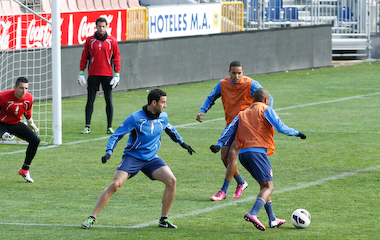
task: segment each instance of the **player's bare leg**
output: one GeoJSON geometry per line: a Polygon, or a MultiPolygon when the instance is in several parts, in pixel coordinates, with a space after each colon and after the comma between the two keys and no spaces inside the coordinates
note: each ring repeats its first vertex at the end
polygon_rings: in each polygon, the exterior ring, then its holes
{"type": "Polygon", "coordinates": [[[99,213],[108,203],[113,194],[120,188],[125,181],[129,178],[130,174],[124,171],[118,170],[115,173],[114,178],[112,182],[107,188],[103,190],[99,197],[95,207],[92,213],[92,215],[96,217],[99,213]]]}
{"type": "Polygon", "coordinates": [[[164,166],[159,168],[152,172],[152,178],[160,181],[164,183],[165,184],[165,188],[162,199],[162,207],[161,218],[159,224],[160,227],[171,228],[177,228],[177,226],[173,224],[167,219],[170,209],[171,206],[174,200],[176,189],[176,181],[177,181],[174,175],[168,166],[164,166]]]}
{"type": "Polygon", "coordinates": [[[119,189],[122,185],[130,176],[130,174],[124,171],[118,170],[116,170],[113,181],[112,182],[107,188],[103,190],[99,197],[97,202],[92,213],[85,222],[82,223],[82,228],[87,229],[89,229],[94,223],[98,214],[108,203],[113,194],[119,189]]]}

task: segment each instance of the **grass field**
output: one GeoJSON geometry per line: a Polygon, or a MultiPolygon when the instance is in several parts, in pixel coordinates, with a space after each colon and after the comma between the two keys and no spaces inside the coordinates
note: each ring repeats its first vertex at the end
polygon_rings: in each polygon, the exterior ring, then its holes
{"type": "MultiPolygon", "coordinates": [[[[272,196],[276,216],[289,220],[284,226],[262,232],[243,219],[244,214],[252,207],[259,189],[258,185],[239,163],[239,169],[249,186],[238,200],[232,199],[236,183],[233,179],[226,200],[219,202],[211,202],[209,198],[219,190],[223,182],[225,171],[219,155],[211,153],[209,146],[216,143],[224,127],[224,115],[220,99],[206,115],[202,124],[196,122],[195,118],[203,102],[218,81],[162,87],[168,94],[168,113],[171,124],[175,126],[186,142],[197,152],[191,156],[177,144],[173,143],[167,135],[163,133],[162,146],[158,154],[168,163],[178,180],[176,196],[169,217],[180,229],[162,229],[157,226],[161,210],[162,183],[148,180],[142,172],[126,182],[99,215],[94,227],[86,231],[80,228],[81,223],[89,216],[101,191],[112,181],[114,172],[121,158],[127,137],[121,140],[108,164],[102,164],[101,159],[109,136],[105,134],[106,130],[105,105],[101,95],[96,98],[91,135],[79,135],[84,126],[84,110],[86,98],[63,99],[63,146],[41,146],[32,164],[31,175],[35,182],[31,184],[26,183],[17,173],[23,162],[26,146],[0,145],[0,239],[326,239],[377,239],[380,231],[379,203],[380,181],[379,115],[380,97],[380,62],[345,66],[305,70],[255,76],[262,86],[269,90],[274,99],[274,108],[287,125],[301,131],[307,135],[306,140],[275,133],[276,151],[270,158],[273,166],[275,191],[272,196]],[[290,215],[296,208],[305,208],[312,214],[311,225],[305,229],[297,229],[290,223],[290,215]]],[[[147,89],[114,94],[115,111],[114,124],[115,128],[131,113],[140,109],[146,103],[147,89]]],[[[267,227],[268,219],[263,208],[258,215],[267,227]]]]}

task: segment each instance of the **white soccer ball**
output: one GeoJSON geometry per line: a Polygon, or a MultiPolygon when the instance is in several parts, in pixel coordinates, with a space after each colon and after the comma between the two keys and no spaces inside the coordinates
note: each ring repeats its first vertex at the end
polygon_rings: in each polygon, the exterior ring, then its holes
{"type": "Polygon", "coordinates": [[[291,221],[296,228],[304,228],[308,227],[311,221],[311,216],[309,212],[307,210],[303,209],[298,209],[294,211],[291,216],[291,221]]]}
{"type": "Polygon", "coordinates": [[[7,141],[12,141],[15,137],[15,136],[10,134],[7,132],[5,132],[2,136],[2,140],[7,141]]]}

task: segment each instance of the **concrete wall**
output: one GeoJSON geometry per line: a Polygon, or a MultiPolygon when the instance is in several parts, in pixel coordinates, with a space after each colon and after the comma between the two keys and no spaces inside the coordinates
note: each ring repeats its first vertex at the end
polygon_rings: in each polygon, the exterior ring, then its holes
{"type": "MultiPolygon", "coordinates": [[[[120,85],[114,90],[121,91],[184,83],[221,79],[227,76],[230,62],[236,60],[241,61],[244,67],[245,75],[249,76],[284,71],[322,67],[331,65],[331,25],[326,25],[275,29],[210,35],[163,39],[119,42],[122,64],[120,85]]],[[[62,47],[62,97],[69,97],[85,95],[87,90],[76,83],[79,70],[79,61],[83,46],[62,47]]]]}

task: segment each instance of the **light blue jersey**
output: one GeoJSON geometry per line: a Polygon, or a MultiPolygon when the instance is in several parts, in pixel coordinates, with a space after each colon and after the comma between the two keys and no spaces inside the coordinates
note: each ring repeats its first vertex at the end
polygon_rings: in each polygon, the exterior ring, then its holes
{"type": "Polygon", "coordinates": [[[112,154],[119,140],[122,139],[125,134],[129,133],[129,139],[123,153],[130,155],[138,159],[149,161],[156,157],[161,144],[161,134],[164,129],[173,141],[182,144],[183,142],[182,138],[173,126],[169,123],[168,116],[166,112],[161,113],[158,118],[154,119],[147,116],[143,109],[128,116],[122,124],[116,129],[107,142],[106,153],[112,154]]]}

